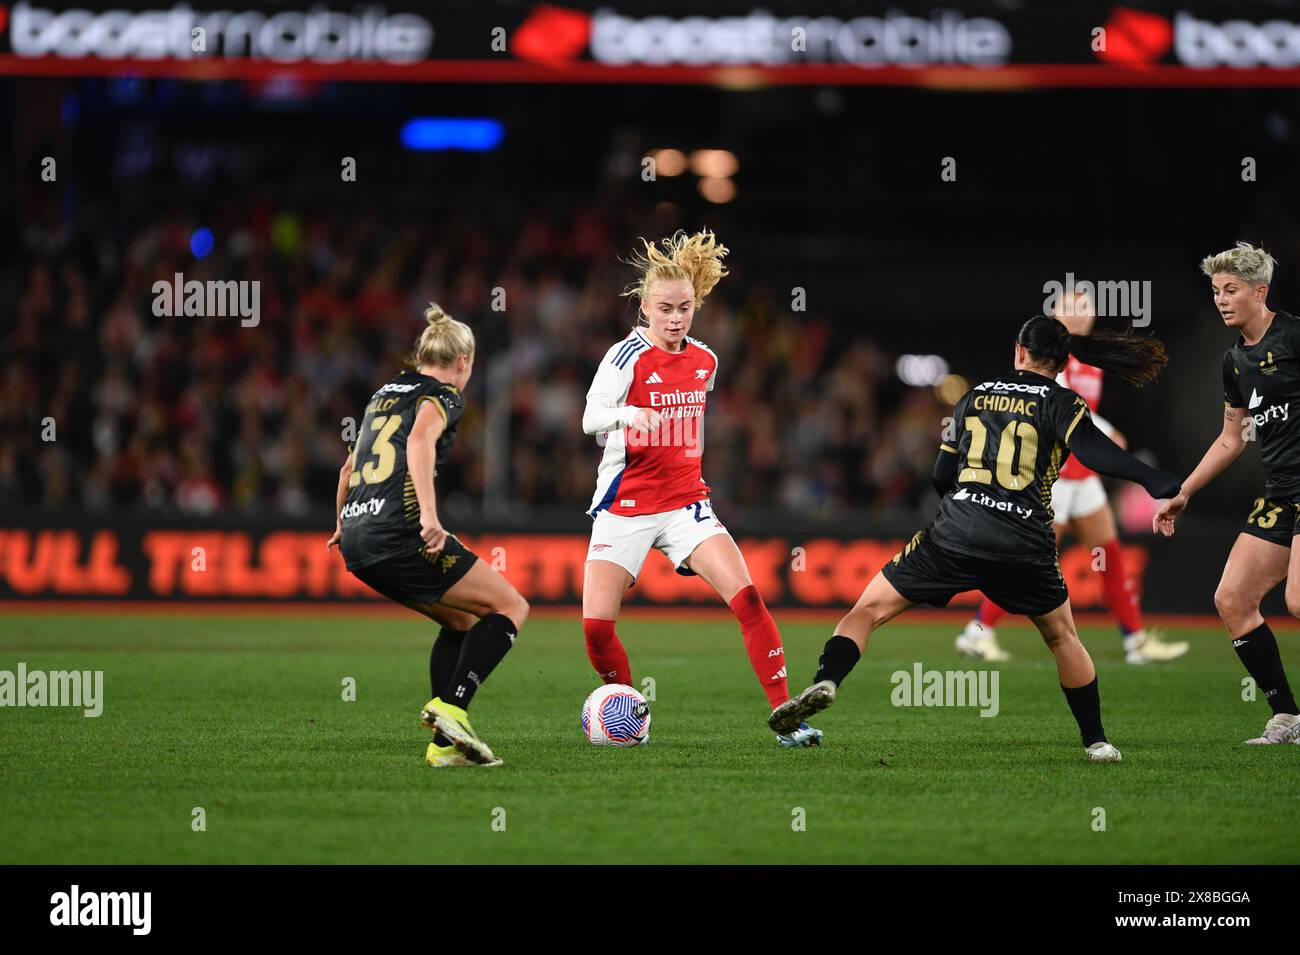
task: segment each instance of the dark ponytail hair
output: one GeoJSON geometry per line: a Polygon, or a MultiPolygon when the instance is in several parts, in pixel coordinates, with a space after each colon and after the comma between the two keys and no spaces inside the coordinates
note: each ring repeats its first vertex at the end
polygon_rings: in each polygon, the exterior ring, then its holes
{"type": "Polygon", "coordinates": [[[1037,360],[1059,371],[1071,354],[1084,363],[1114,374],[1131,384],[1140,387],[1155,380],[1168,362],[1165,346],[1157,339],[1133,335],[1130,331],[1097,330],[1088,335],[1072,335],[1060,320],[1038,314],[1023,325],[1016,340],[1037,360]]]}

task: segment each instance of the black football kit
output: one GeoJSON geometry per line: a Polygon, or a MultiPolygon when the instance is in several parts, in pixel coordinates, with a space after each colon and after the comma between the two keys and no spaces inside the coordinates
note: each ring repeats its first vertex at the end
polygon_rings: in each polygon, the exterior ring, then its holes
{"type": "Polygon", "coordinates": [[[1297,515],[1300,510],[1300,400],[1300,343],[1300,320],[1288,313],[1278,312],[1259,343],[1247,347],[1240,338],[1225,352],[1222,369],[1225,409],[1245,409],[1245,418],[1240,422],[1249,440],[1258,443],[1267,478],[1263,494],[1255,499],[1242,532],[1289,548],[1298,526],[1297,515]]]}
{"type": "Polygon", "coordinates": [[[1069,598],[1059,566],[1050,495],[1063,463],[1071,452],[1093,470],[1140,483],[1156,498],[1176,495],[1181,483],[1177,476],[1151,468],[1120,449],[1094,425],[1086,401],[1051,378],[1021,369],[1005,377],[982,382],[956,404],[950,434],[945,436],[935,468],[935,485],[942,498],[937,516],[882,569],[887,579],[908,601],[944,606],[958,593],[978,589],[999,606],[1013,613],[1044,616],[1069,598]]]}
{"type": "Polygon", "coordinates": [[[435,603],[472,567],[477,557],[450,534],[441,552],[429,553],[421,538],[419,502],[406,459],[406,442],[422,404],[430,401],[445,418],[445,427],[436,444],[436,466],[444,465],[464,411],[464,397],[456,387],[407,368],[375,392],[367,405],[354,448],[349,489],[341,514],[342,530],[341,549],[349,571],[380,593],[417,611],[435,603]]]}

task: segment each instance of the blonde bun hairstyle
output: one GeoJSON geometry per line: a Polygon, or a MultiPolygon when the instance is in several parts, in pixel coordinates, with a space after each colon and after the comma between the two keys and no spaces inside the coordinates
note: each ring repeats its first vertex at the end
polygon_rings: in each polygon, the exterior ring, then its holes
{"type": "Polygon", "coordinates": [[[446,314],[438,304],[431,302],[424,312],[427,325],[418,338],[410,358],[410,363],[416,368],[423,366],[438,366],[443,367],[452,365],[460,355],[474,356],[475,350],[475,337],[469,326],[446,314]]]}

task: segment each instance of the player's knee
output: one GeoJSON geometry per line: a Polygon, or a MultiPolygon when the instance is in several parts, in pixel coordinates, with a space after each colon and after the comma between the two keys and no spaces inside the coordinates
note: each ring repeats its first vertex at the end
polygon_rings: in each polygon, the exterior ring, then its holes
{"type": "Polygon", "coordinates": [[[449,611],[438,620],[447,630],[466,632],[476,624],[479,618],[467,612],[455,611],[449,611]]]}
{"type": "Polygon", "coordinates": [[[733,613],[743,620],[762,616],[767,613],[767,609],[761,596],[752,583],[745,582],[737,589],[728,604],[733,613]]]}
{"type": "Polygon", "coordinates": [[[1068,626],[1058,626],[1040,632],[1042,638],[1047,647],[1054,652],[1072,640],[1077,641],[1077,634],[1068,626]]]}
{"type": "Polygon", "coordinates": [[[850,610],[837,628],[837,633],[856,627],[865,627],[868,631],[872,631],[881,625],[885,620],[884,608],[872,603],[861,603],[850,610]]]}
{"type": "Polygon", "coordinates": [[[1288,612],[1293,616],[1300,618],[1300,585],[1293,586],[1289,580],[1285,592],[1285,599],[1288,612]]]}
{"type": "MultiPolygon", "coordinates": [[[[1225,623],[1229,623],[1251,612],[1250,600],[1246,598],[1236,589],[1221,583],[1215,592],[1214,601],[1217,612],[1225,623]]],[[[1288,592],[1288,606],[1290,606],[1290,596],[1288,592]]]]}
{"type": "Polygon", "coordinates": [[[496,612],[508,617],[521,630],[528,617],[531,607],[525,598],[512,588],[512,595],[496,612]]]}
{"type": "Polygon", "coordinates": [[[586,643],[589,648],[602,648],[616,640],[615,622],[608,619],[583,617],[583,630],[586,643]]]}

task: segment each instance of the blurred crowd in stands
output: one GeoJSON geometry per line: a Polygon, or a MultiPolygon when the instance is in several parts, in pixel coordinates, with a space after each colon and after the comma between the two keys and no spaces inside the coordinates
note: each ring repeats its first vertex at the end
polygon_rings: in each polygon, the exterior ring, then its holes
{"type": "MultiPolygon", "coordinates": [[[[631,329],[633,308],[618,294],[633,275],[619,260],[632,253],[632,240],[594,205],[524,215],[509,234],[464,220],[374,214],[353,216],[286,207],[267,199],[230,205],[213,224],[213,250],[200,260],[190,246],[196,221],[147,215],[129,224],[34,222],[22,236],[9,315],[0,324],[0,507],[204,514],[223,511],[300,514],[330,512],[350,418],[357,420],[370,393],[399,368],[422,325],[421,310],[432,299],[476,330],[480,353],[452,463],[439,475],[441,503],[460,512],[526,515],[554,508],[580,513],[590,501],[600,449],[579,425],[586,391],[603,352],[631,329]],[[187,279],[260,281],[259,324],[244,328],[237,317],[156,317],[153,286],[179,272],[187,279]],[[486,399],[493,367],[508,386],[508,457],[501,480],[489,479],[486,399]]],[[[704,423],[704,475],[720,505],[779,509],[822,518],[922,509],[944,408],[930,388],[904,388],[894,375],[894,359],[873,345],[869,335],[825,314],[792,311],[790,298],[740,263],[697,315],[692,333],[719,354],[720,372],[704,423]]]]}

